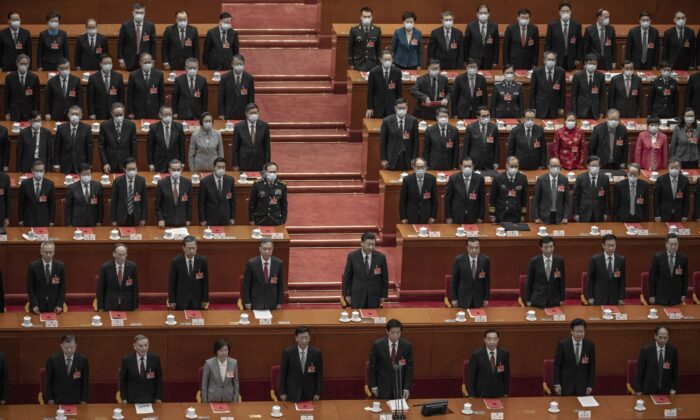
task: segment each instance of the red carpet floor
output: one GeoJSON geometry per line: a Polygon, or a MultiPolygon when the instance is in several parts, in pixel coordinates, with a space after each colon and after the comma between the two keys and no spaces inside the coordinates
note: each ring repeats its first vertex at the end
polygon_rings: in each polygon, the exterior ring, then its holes
{"type": "Polygon", "coordinates": [[[233,17],[232,22],[232,26],[237,29],[315,29],[317,25],[317,14],[320,6],[315,4],[303,4],[303,1],[298,3],[274,3],[270,4],[258,3],[226,3],[222,4],[222,11],[228,11],[233,17]]]}
{"type": "MultiPolygon", "coordinates": [[[[323,76],[327,79],[331,73],[332,55],[332,49],[282,49],[242,48],[240,52],[246,59],[246,69],[257,77],[262,77],[270,75],[308,75],[323,76]]],[[[346,95],[338,95],[344,99],[346,95]]]]}
{"type": "Polygon", "coordinates": [[[271,147],[272,159],[279,164],[281,173],[326,173],[330,172],[339,173],[359,173],[361,169],[361,143],[277,143],[273,142],[271,147]]]}
{"type": "Polygon", "coordinates": [[[376,225],[378,206],[377,196],[369,194],[289,194],[289,210],[286,226],[341,226],[376,225]]]}
{"type": "Polygon", "coordinates": [[[260,108],[261,114],[261,119],[268,121],[273,121],[278,123],[285,122],[314,122],[319,123],[330,122],[344,124],[346,112],[347,100],[343,95],[328,95],[324,94],[313,95],[286,94],[284,95],[266,95],[256,95],[256,102],[260,108]]]}
{"type": "MultiPolygon", "coordinates": [[[[359,234],[357,248],[303,248],[292,247],[290,250],[290,260],[294,260],[294,264],[289,266],[289,282],[317,282],[340,281],[345,265],[348,253],[359,248],[359,234]]],[[[378,250],[386,255],[389,269],[390,280],[394,279],[395,270],[391,270],[395,265],[396,248],[389,248],[379,247],[378,250]]]]}

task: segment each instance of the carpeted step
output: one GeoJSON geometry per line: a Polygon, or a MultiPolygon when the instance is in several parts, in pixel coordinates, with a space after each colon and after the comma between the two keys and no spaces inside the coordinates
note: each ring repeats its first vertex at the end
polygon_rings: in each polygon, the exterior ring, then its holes
{"type": "Polygon", "coordinates": [[[243,35],[239,37],[241,48],[319,48],[320,44],[318,37],[314,34],[278,34],[276,32],[272,34],[243,35]]]}
{"type": "MultiPolygon", "coordinates": [[[[334,302],[338,304],[338,308],[340,311],[340,299],[341,291],[339,287],[336,291],[331,290],[327,291],[290,291],[289,296],[289,303],[309,303],[313,302],[324,303],[330,303],[334,302]]],[[[395,290],[390,289],[388,295],[388,302],[398,302],[398,296],[395,290]]]]}
{"type": "Polygon", "coordinates": [[[301,123],[329,123],[344,127],[347,103],[345,95],[321,94],[306,95],[300,94],[262,94],[256,96],[255,100],[260,109],[262,119],[267,121],[301,123]]]}
{"type": "Polygon", "coordinates": [[[293,194],[288,197],[290,211],[287,220],[287,225],[291,226],[368,225],[375,226],[377,220],[378,200],[376,195],[366,194],[293,194]]]}
{"type": "MultiPolygon", "coordinates": [[[[329,79],[331,75],[332,57],[332,50],[328,49],[320,49],[312,48],[308,49],[278,48],[274,49],[266,48],[241,48],[240,52],[246,59],[246,69],[258,78],[270,75],[277,75],[290,76],[299,75],[314,76],[321,80],[329,79]]],[[[344,94],[343,97],[346,101],[344,94]]]]}
{"type": "MultiPolygon", "coordinates": [[[[274,122],[270,122],[271,126],[271,139],[272,143],[287,142],[305,143],[312,142],[335,143],[345,143],[350,141],[346,128],[308,128],[294,127],[293,129],[287,128],[278,128],[284,126],[274,122]]],[[[356,150],[352,153],[358,153],[356,150]]],[[[359,150],[361,151],[361,145],[359,150]]]]}
{"type": "Polygon", "coordinates": [[[271,148],[271,153],[274,161],[278,163],[280,172],[287,174],[292,173],[360,173],[361,169],[360,157],[361,153],[361,144],[355,143],[272,143],[271,148]]]}
{"type": "Polygon", "coordinates": [[[332,93],[333,88],[330,80],[322,80],[318,81],[314,80],[308,81],[256,81],[255,86],[256,94],[327,94],[332,93]]]}
{"type": "Polygon", "coordinates": [[[288,184],[288,192],[291,194],[309,194],[352,193],[362,193],[364,190],[364,184],[361,180],[353,181],[338,181],[328,180],[326,181],[293,181],[288,184]]]}
{"type": "Polygon", "coordinates": [[[277,28],[284,29],[288,28],[305,29],[314,29],[318,27],[319,23],[319,18],[320,6],[316,4],[305,4],[305,2],[294,2],[277,1],[273,2],[238,2],[222,3],[221,7],[221,11],[229,12],[233,17],[232,22],[234,28],[277,28]]]}

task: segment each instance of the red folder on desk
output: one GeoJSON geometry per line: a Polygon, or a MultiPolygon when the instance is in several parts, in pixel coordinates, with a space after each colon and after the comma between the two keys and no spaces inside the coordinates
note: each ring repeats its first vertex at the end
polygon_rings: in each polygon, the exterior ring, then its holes
{"type": "Polygon", "coordinates": [[[313,411],[313,402],[311,401],[305,401],[301,402],[295,403],[295,407],[296,411],[313,411]]]}
{"type": "Polygon", "coordinates": [[[48,235],[49,233],[48,228],[46,227],[33,227],[32,229],[36,236],[37,235],[48,235]]]}
{"type": "Polygon", "coordinates": [[[487,409],[502,409],[504,408],[501,400],[499,399],[485,399],[483,400],[485,404],[487,409]]]}
{"type": "Polygon", "coordinates": [[[202,318],[201,311],[197,310],[185,310],[184,312],[186,320],[187,319],[197,319],[202,318]]]}
{"type": "Polygon", "coordinates": [[[651,400],[657,405],[664,405],[671,404],[671,402],[668,396],[669,395],[652,395],[654,394],[650,395],[651,400]]]}
{"type": "Polygon", "coordinates": [[[224,227],[222,226],[208,226],[208,227],[212,232],[214,234],[224,234],[225,232],[224,227]]]}
{"type": "Polygon", "coordinates": [[[638,230],[642,229],[642,227],[640,223],[625,223],[625,226],[628,230],[631,226],[638,230]]]}
{"type": "Polygon", "coordinates": [[[560,307],[552,307],[550,308],[545,308],[544,310],[545,314],[550,315],[559,315],[563,314],[563,313],[560,307]]]}
{"type": "Polygon", "coordinates": [[[274,232],[275,234],[275,228],[272,226],[259,226],[259,230],[260,229],[262,235],[272,235],[274,232]]]}
{"type": "Polygon", "coordinates": [[[473,318],[477,317],[478,316],[486,316],[486,313],[484,309],[478,308],[469,308],[468,311],[469,316],[473,318]]]}
{"type": "Polygon", "coordinates": [[[111,311],[109,312],[110,316],[110,319],[115,320],[123,320],[127,319],[127,313],[124,311],[111,311]]]}
{"type": "Polygon", "coordinates": [[[229,405],[225,403],[210,403],[210,408],[211,406],[212,413],[217,414],[225,413],[229,413],[230,411],[229,405]]]}
{"type": "Polygon", "coordinates": [[[135,227],[120,227],[119,230],[121,236],[126,236],[130,235],[135,234],[137,233],[135,227]]]}
{"type": "Polygon", "coordinates": [[[40,316],[40,321],[46,321],[57,320],[57,314],[53,312],[48,312],[44,313],[41,313],[40,316]]]}
{"type": "Polygon", "coordinates": [[[462,226],[466,232],[479,232],[479,228],[477,224],[463,224],[462,226]]]}
{"type": "Polygon", "coordinates": [[[77,405],[66,405],[62,404],[58,406],[60,407],[59,408],[64,410],[65,415],[77,415],[78,411],[78,409],[77,405]]]}
{"type": "Polygon", "coordinates": [[[94,229],[91,227],[80,227],[76,229],[80,230],[83,234],[94,234],[94,229]]]}
{"type": "Polygon", "coordinates": [[[376,318],[379,316],[377,310],[369,309],[360,309],[360,312],[361,318],[376,318]]]}

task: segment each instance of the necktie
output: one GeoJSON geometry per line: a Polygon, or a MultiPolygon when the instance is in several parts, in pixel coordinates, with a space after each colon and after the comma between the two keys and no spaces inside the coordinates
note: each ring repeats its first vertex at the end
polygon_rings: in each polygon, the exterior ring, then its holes
{"type": "Polygon", "coordinates": [[[490,351],[489,362],[492,373],[495,372],[496,368],[495,358],[494,351],[490,351]]]}
{"type": "Polygon", "coordinates": [[[142,357],[140,357],[139,374],[140,378],[145,380],[146,376],[145,359],[142,355],[142,357]]]}
{"type": "Polygon", "coordinates": [[[222,45],[226,43],[226,32],[222,31],[221,32],[221,39],[222,45]]]}
{"type": "Polygon", "coordinates": [[[531,129],[527,128],[526,131],[526,138],[528,142],[529,145],[531,138],[531,129]]]}
{"type": "Polygon", "coordinates": [[[64,96],[67,96],[67,79],[65,78],[61,78],[62,82],[62,89],[64,96]]]}
{"type": "Polygon", "coordinates": [[[669,263],[670,271],[671,275],[673,275],[675,266],[675,254],[671,254],[669,259],[669,263]]]}
{"type": "Polygon", "coordinates": [[[599,30],[600,46],[601,56],[605,55],[604,54],[605,44],[605,28],[603,27],[602,26],[599,30]]]}
{"type": "Polygon", "coordinates": [[[129,180],[128,186],[127,197],[127,214],[129,215],[133,215],[134,205],[134,197],[133,180],[129,180]]]}
{"type": "Polygon", "coordinates": [[[597,183],[597,178],[598,177],[594,176],[592,178],[592,187],[595,191],[597,183]]]}
{"type": "Polygon", "coordinates": [[[189,82],[190,94],[194,94],[194,78],[189,78],[189,82]]]}
{"type": "Polygon", "coordinates": [[[476,259],[471,259],[471,265],[472,279],[476,279],[477,278],[477,274],[476,259]]]}
{"type": "Polygon", "coordinates": [[[551,182],[551,209],[552,211],[556,211],[557,190],[557,179],[552,177],[551,182]]]}
{"type": "Polygon", "coordinates": [[[71,357],[67,357],[66,360],[66,371],[67,375],[71,375],[70,374],[72,363],[73,358],[71,357]]]}
{"type": "Polygon", "coordinates": [[[475,78],[469,77],[470,95],[472,97],[474,97],[475,82],[475,78]]]}
{"type": "Polygon", "coordinates": [[[437,79],[436,77],[432,77],[431,80],[431,93],[433,96],[433,100],[436,100],[437,98],[437,79]]]}
{"type": "Polygon", "coordinates": [[[551,260],[548,258],[546,258],[545,261],[545,268],[547,279],[548,280],[549,280],[551,271],[551,260]]]}
{"type": "Polygon", "coordinates": [[[253,144],[255,144],[256,138],[256,128],[255,124],[251,124],[250,127],[251,140],[253,144]]]}
{"type": "Polygon", "coordinates": [[[551,70],[547,72],[547,81],[551,84],[553,80],[552,70],[551,72],[551,70]]]}
{"type": "Polygon", "coordinates": [[[576,342],[576,351],[575,349],[576,363],[579,364],[580,362],[580,342],[576,342]]]}
{"type": "Polygon", "coordinates": [[[678,31],[679,40],[682,41],[684,38],[684,30],[683,28],[678,31]]]}
{"type": "Polygon", "coordinates": [[[173,185],[172,191],[173,195],[173,201],[176,206],[177,204],[179,195],[178,188],[178,182],[174,180],[173,185]]]}
{"type": "Polygon", "coordinates": [[[481,126],[482,140],[485,144],[486,141],[487,133],[487,126],[482,124],[481,126]]]}
{"type": "Polygon", "coordinates": [[[527,32],[526,27],[521,26],[521,45],[524,49],[525,48],[527,39],[527,32]]]}
{"type": "Polygon", "coordinates": [[[89,184],[84,184],[83,189],[84,195],[86,202],[89,202],[90,199],[89,184]]]}
{"type": "Polygon", "coordinates": [[[636,183],[630,183],[630,215],[634,216],[636,211],[636,183]]]}
{"type": "Polygon", "coordinates": [[[451,48],[450,47],[450,39],[451,37],[450,30],[446,30],[445,33],[445,37],[447,49],[451,48]]]}
{"type": "Polygon", "coordinates": [[[568,48],[569,39],[568,34],[568,22],[564,22],[563,27],[563,33],[565,44],[567,47],[568,48]]]}
{"type": "Polygon", "coordinates": [[[136,32],[136,46],[137,56],[140,52],[140,46],[142,38],[141,26],[140,24],[136,24],[135,32],[136,32]]]}
{"type": "Polygon", "coordinates": [[[663,349],[659,349],[658,360],[658,366],[659,370],[658,379],[658,387],[661,387],[662,383],[663,371],[664,360],[664,356],[663,349]]]}
{"type": "Polygon", "coordinates": [[[76,135],[76,130],[77,130],[75,126],[71,126],[71,142],[74,143],[76,135]]]}
{"type": "Polygon", "coordinates": [[[465,187],[465,191],[468,195],[469,192],[470,182],[470,177],[465,177],[464,179],[465,187]]]}
{"type": "Polygon", "coordinates": [[[609,152],[610,160],[612,163],[613,159],[615,143],[615,130],[609,130],[609,152]]]}
{"type": "Polygon", "coordinates": [[[18,32],[16,31],[12,31],[13,40],[15,44],[17,44],[18,34],[18,32]]]}
{"type": "Polygon", "coordinates": [[[419,192],[423,191],[422,190],[423,183],[424,179],[421,177],[417,177],[418,186],[419,188],[419,192]]]}
{"type": "Polygon", "coordinates": [[[593,74],[589,74],[588,79],[588,81],[589,87],[593,86],[593,74]]]}
{"type": "Polygon", "coordinates": [[[36,131],[34,131],[35,145],[35,151],[34,155],[35,159],[39,159],[40,155],[40,131],[38,130],[36,131]]]}
{"type": "Polygon", "coordinates": [[[263,272],[264,276],[264,279],[266,283],[269,283],[269,270],[268,266],[269,262],[265,261],[264,264],[263,272]]]}
{"type": "Polygon", "coordinates": [[[50,284],[51,278],[51,265],[48,263],[46,263],[45,266],[45,272],[46,284],[50,284]]]}
{"type": "Polygon", "coordinates": [[[613,277],[613,261],[611,256],[608,256],[607,258],[608,262],[607,267],[609,278],[612,279],[613,277]]]}
{"type": "Polygon", "coordinates": [[[402,139],[403,137],[404,130],[403,125],[403,119],[399,119],[398,124],[399,122],[399,132],[402,139]]]}
{"type": "Polygon", "coordinates": [[[302,372],[303,373],[305,369],[306,361],[306,351],[302,351],[300,355],[300,359],[302,372]]]}
{"type": "Polygon", "coordinates": [[[118,283],[118,284],[121,289],[123,282],[123,266],[120,264],[118,267],[117,275],[118,283]]]}
{"type": "Polygon", "coordinates": [[[217,189],[218,187],[218,192],[221,193],[222,191],[222,180],[220,177],[217,181],[218,184],[217,189]]]}
{"type": "Polygon", "coordinates": [[[184,29],[181,29],[180,32],[180,38],[181,44],[184,48],[185,40],[185,33],[184,29]]]}
{"type": "Polygon", "coordinates": [[[485,44],[486,44],[486,26],[487,25],[483,24],[481,26],[481,31],[482,43],[485,44]]]}
{"type": "Polygon", "coordinates": [[[239,88],[241,83],[241,79],[240,75],[236,75],[235,78],[237,88],[238,86],[239,88]]]}
{"type": "Polygon", "coordinates": [[[366,273],[369,274],[370,272],[370,262],[369,257],[367,254],[364,258],[364,262],[366,273]]]}
{"type": "Polygon", "coordinates": [[[625,78],[625,82],[626,96],[629,97],[630,93],[630,80],[629,78],[625,78]]]}
{"type": "Polygon", "coordinates": [[[92,36],[90,36],[89,39],[89,45],[91,49],[94,49],[95,45],[94,41],[94,37],[92,36]]]}
{"type": "Polygon", "coordinates": [[[391,361],[392,365],[395,365],[396,363],[396,343],[392,343],[392,346],[390,356],[391,361]]]}
{"type": "Polygon", "coordinates": [[[447,137],[446,133],[446,129],[447,128],[443,127],[441,129],[441,135],[444,139],[445,138],[447,137]]]}
{"type": "Polygon", "coordinates": [[[386,70],[384,72],[384,77],[385,81],[388,81],[389,79],[389,72],[390,71],[386,70]]]}
{"type": "Polygon", "coordinates": [[[166,124],[164,125],[165,133],[165,140],[166,148],[169,148],[170,142],[170,124],[166,124]]]}
{"type": "Polygon", "coordinates": [[[35,187],[35,195],[37,199],[39,198],[40,194],[41,187],[41,183],[40,182],[36,182],[35,187]]]}
{"type": "Polygon", "coordinates": [[[144,79],[146,86],[148,86],[150,77],[150,72],[146,72],[145,74],[144,72],[144,79]]]}
{"type": "Polygon", "coordinates": [[[646,63],[647,59],[647,51],[648,45],[647,36],[647,32],[645,29],[642,33],[642,55],[641,59],[642,63],[646,63]]]}
{"type": "Polygon", "coordinates": [[[20,75],[20,83],[24,88],[25,84],[25,77],[24,75],[20,75]]]}
{"type": "Polygon", "coordinates": [[[194,260],[190,259],[188,261],[188,273],[190,277],[192,276],[193,272],[193,261],[194,260]]]}
{"type": "Polygon", "coordinates": [[[104,83],[105,89],[108,93],[109,89],[109,83],[110,77],[109,79],[109,74],[105,74],[107,75],[104,75],[104,83]]]}

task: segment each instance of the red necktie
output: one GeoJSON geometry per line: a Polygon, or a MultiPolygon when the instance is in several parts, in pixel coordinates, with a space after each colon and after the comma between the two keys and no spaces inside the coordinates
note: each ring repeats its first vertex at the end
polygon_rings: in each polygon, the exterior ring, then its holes
{"type": "Polygon", "coordinates": [[[177,205],[178,201],[179,192],[178,191],[177,181],[174,181],[173,184],[173,200],[175,205],[177,205]]]}
{"type": "Polygon", "coordinates": [[[119,264],[117,276],[118,278],[118,284],[121,289],[123,282],[123,275],[122,266],[120,265],[119,264]]]}
{"type": "Polygon", "coordinates": [[[392,365],[396,364],[396,343],[392,343],[391,354],[390,352],[390,357],[392,364],[392,365]]]}
{"type": "Polygon", "coordinates": [[[495,371],[495,366],[496,368],[495,361],[494,352],[492,351],[490,351],[490,357],[489,359],[490,365],[492,372],[495,371]]]}
{"type": "Polygon", "coordinates": [[[144,357],[141,357],[140,359],[141,361],[139,367],[139,374],[142,380],[146,378],[145,366],[144,357]]]}
{"type": "Polygon", "coordinates": [[[265,261],[263,271],[265,283],[269,283],[269,275],[268,262],[266,262],[265,261]]]}

